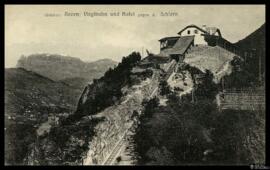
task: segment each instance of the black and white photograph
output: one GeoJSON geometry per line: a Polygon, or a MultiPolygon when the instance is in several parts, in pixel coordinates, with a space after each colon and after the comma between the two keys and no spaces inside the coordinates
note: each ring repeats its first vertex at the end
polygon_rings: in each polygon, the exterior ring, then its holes
{"type": "Polygon", "coordinates": [[[265,67],[266,47],[265,43],[266,5],[261,4],[253,5],[202,5],[196,4],[154,5],[75,5],[52,5],[24,5],[6,4],[4,14],[4,137],[4,165],[53,166],[59,165],[70,166],[141,166],[145,165],[172,166],[250,166],[251,169],[266,168],[266,134],[265,67]]]}

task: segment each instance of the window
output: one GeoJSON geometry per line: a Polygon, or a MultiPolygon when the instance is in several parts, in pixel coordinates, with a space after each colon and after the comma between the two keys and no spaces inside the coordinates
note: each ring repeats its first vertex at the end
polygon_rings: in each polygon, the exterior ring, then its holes
{"type": "Polygon", "coordinates": [[[187,34],[190,34],[190,30],[189,31],[188,29],[187,34]]]}
{"type": "Polygon", "coordinates": [[[164,43],[164,47],[167,47],[168,41],[165,41],[164,43]]]}
{"type": "Polygon", "coordinates": [[[167,41],[163,41],[162,43],[161,41],[161,48],[163,48],[167,47],[167,41]]]}
{"type": "Polygon", "coordinates": [[[161,42],[161,48],[162,48],[166,47],[164,46],[164,42],[161,42]]]}
{"type": "Polygon", "coordinates": [[[198,34],[198,30],[194,30],[194,33],[197,34],[198,34]]]}

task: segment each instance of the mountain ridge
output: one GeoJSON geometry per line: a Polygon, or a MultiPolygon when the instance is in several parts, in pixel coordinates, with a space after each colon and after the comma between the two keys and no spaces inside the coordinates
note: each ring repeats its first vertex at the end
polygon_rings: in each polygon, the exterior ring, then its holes
{"type": "Polygon", "coordinates": [[[80,89],[68,86],[61,82],[54,81],[35,72],[27,70],[23,68],[9,68],[5,70],[5,147],[5,159],[7,163],[15,164],[21,164],[27,150],[28,145],[34,142],[36,137],[36,129],[43,123],[47,121],[48,117],[52,116],[69,115],[75,110],[77,102],[81,93],[80,89]]]}
{"type": "Polygon", "coordinates": [[[44,53],[42,54],[34,54],[27,56],[23,56],[19,59],[16,67],[19,68],[24,68],[24,69],[36,72],[39,74],[49,78],[53,80],[57,81],[69,78],[74,78],[78,77],[83,78],[91,82],[93,79],[101,77],[106,70],[114,66],[118,63],[110,59],[103,59],[91,62],[85,62],[78,58],[56,54],[48,54],[44,53]]]}
{"type": "Polygon", "coordinates": [[[248,35],[244,38],[240,40],[233,44],[236,46],[241,49],[245,49],[246,48],[251,50],[252,48],[256,48],[258,50],[260,49],[265,50],[265,23],[262,25],[257,29],[248,35]]]}

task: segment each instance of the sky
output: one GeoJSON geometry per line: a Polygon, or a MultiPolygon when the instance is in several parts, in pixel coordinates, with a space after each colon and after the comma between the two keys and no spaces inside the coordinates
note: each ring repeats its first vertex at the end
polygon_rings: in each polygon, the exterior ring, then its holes
{"type": "Polygon", "coordinates": [[[41,53],[58,54],[80,58],[83,61],[94,61],[100,59],[109,58],[116,61],[121,61],[122,57],[127,55],[134,51],[143,52],[144,57],[146,53],[145,50],[155,53],[159,53],[159,44],[158,40],[167,36],[176,36],[181,29],[190,24],[194,24],[198,26],[206,25],[220,28],[223,37],[231,42],[236,42],[245,37],[265,23],[265,5],[5,5],[5,68],[15,67],[18,59],[23,55],[27,56],[31,54],[41,53]],[[99,16],[84,16],[85,12],[93,14],[98,12],[99,16]],[[122,16],[122,12],[126,15],[128,12],[136,14],[133,16],[122,16]],[[64,14],[78,13],[80,16],[68,16],[64,14]],[[119,12],[119,16],[110,16],[111,13],[116,13],[119,12]],[[166,12],[172,14],[171,16],[161,16],[166,12]],[[141,14],[147,14],[150,16],[141,17],[141,14]],[[47,16],[47,14],[52,14],[57,16],[47,16]]]}

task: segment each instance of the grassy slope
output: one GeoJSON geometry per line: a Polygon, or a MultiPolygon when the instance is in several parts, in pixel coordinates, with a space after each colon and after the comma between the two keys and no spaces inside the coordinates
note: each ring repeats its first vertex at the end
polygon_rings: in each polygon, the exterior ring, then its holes
{"type": "Polygon", "coordinates": [[[227,62],[232,60],[235,55],[235,54],[232,53],[220,47],[216,47],[218,46],[214,47],[205,47],[205,49],[202,49],[201,52],[194,52],[188,53],[185,59],[185,62],[189,64],[198,68],[203,71],[206,69],[210,70],[211,72],[215,74],[219,72],[223,65],[227,62]]]}

